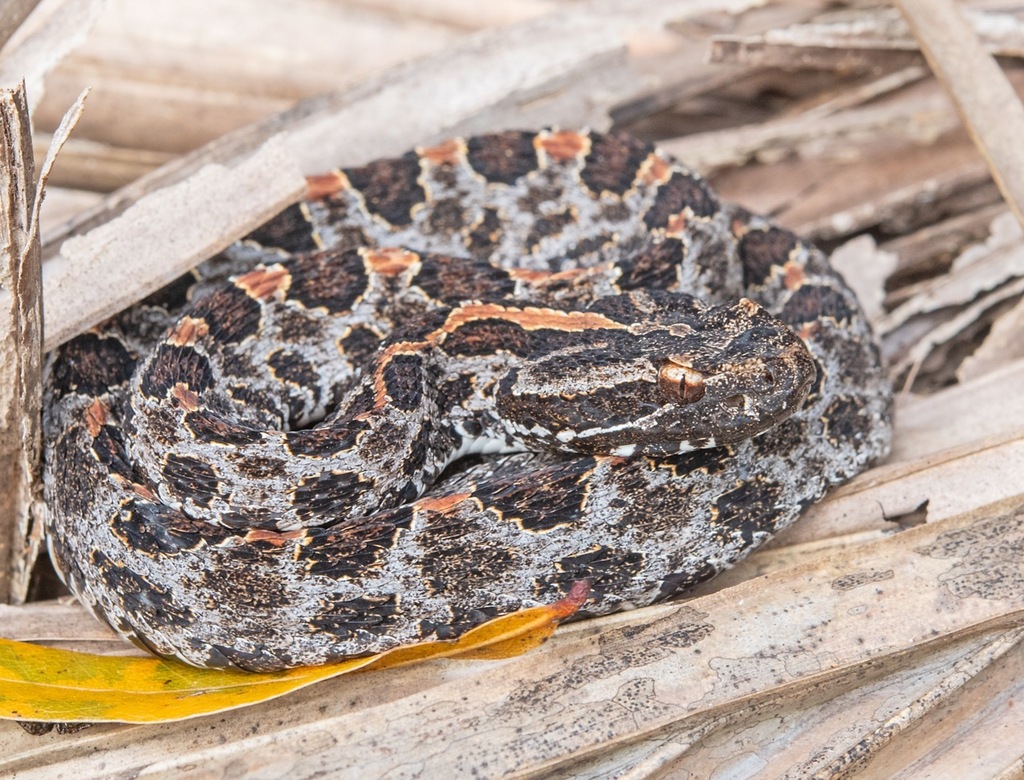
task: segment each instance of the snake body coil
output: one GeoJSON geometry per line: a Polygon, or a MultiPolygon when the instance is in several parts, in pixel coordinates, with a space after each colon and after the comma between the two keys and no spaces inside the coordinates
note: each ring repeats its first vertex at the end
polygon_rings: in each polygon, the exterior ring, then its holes
{"type": "Polygon", "coordinates": [[[59,350],[50,364],[44,422],[48,542],[55,567],[82,601],[132,641],[195,664],[260,670],[319,663],[417,641],[452,638],[498,614],[555,600],[582,579],[592,585],[583,613],[598,614],[667,597],[714,576],[796,518],[803,508],[889,451],[891,395],[869,327],[853,295],[819,251],[770,221],[720,201],[696,174],[628,136],[549,131],[490,135],[455,141],[311,179],[311,196],[185,278],[59,350]]]}

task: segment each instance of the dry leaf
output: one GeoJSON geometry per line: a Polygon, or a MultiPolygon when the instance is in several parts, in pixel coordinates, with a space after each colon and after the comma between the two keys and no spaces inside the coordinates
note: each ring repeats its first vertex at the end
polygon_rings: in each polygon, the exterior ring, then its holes
{"type": "Polygon", "coordinates": [[[402,647],[374,656],[347,660],[333,665],[257,674],[233,670],[198,669],[174,660],[91,655],[0,639],[0,718],[36,721],[152,723],[174,721],[242,707],[265,701],[321,680],[363,669],[382,669],[435,658],[456,657],[471,659],[512,657],[538,646],[551,635],[558,623],[575,613],[588,596],[589,583],[576,583],[566,597],[552,605],[527,609],[490,620],[451,642],[438,641],[402,647]]]}
{"type": "Polygon", "coordinates": [[[869,319],[874,321],[884,313],[885,282],[893,273],[897,265],[897,257],[895,253],[879,249],[874,239],[865,233],[839,246],[832,254],[830,260],[833,267],[842,274],[845,280],[857,295],[869,319]]]}
{"type": "Polygon", "coordinates": [[[978,349],[962,363],[957,372],[957,377],[960,382],[965,382],[996,370],[1024,357],[1024,301],[1018,303],[994,322],[988,335],[978,349]]]}

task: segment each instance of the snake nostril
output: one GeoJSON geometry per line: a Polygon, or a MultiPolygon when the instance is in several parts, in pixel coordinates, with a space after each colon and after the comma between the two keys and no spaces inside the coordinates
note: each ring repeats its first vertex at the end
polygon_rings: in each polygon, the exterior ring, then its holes
{"type": "Polygon", "coordinates": [[[769,369],[765,369],[763,376],[764,381],[770,386],[774,386],[776,381],[774,373],[769,369]]]}

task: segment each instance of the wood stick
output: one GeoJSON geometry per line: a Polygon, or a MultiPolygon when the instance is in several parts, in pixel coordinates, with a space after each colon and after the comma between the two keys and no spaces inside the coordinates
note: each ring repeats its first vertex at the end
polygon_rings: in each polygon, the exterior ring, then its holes
{"type": "Polygon", "coordinates": [[[900,0],[899,5],[919,42],[929,64],[950,95],[974,141],[985,158],[996,184],[1019,220],[1024,224],[1024,152],[1019,141],[1024,135],[1024,107],[997,63],[985,50],[967,17],[953,0],[900,0]]]}
{"type": "Polygon", "coordinates": [[[14,542],[19,529],[29,525],[40,453],[40,435],[42,336],[41,258],[37,224],[33,218],[36,196],[35,171],[28,106],[23,83],[16,88],[0,90],[0,296],[0,464],[0,601],[8,601],[12,580],[12,552],[19,548],[14,542]]]}
{"type": "Polygon", "coordinates": [[[28,503],[16,517],[10,558],[12,563],[9,587],[10,601],[22,604],[28,597],[33,569],[44,546],[44,508],[39,481],[41,393],[40,371],[42,359],[41,343],[45,329],[42,319],[42,274],[41,267],[40,216],[43,193],[56,156],[69,136],[82,114],[88,90],[83,90],[65,114],[54,133],[39,170],[38,184],[34,184],[32,201],[28,203],[27,232],[30,244],[20,263],[21,284],[12,284],[9,288],[21,316],[14,344],[7,344],[0,361],[16,362],[23,367],[19,386],[22,397],[17,425],[3,429],[14,434],[20,429],[24,461],[20,476],[27,481],[22,492],[28,503]]]}
{"type": "Polygon", "coordinates": [[[9,0],[0,6],[0,49],[6,43],[39,3],[39,0],[9,0]]]}

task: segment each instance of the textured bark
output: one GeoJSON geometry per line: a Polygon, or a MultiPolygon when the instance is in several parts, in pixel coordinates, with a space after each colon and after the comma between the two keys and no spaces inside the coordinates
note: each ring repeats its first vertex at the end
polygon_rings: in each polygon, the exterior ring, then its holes
{"type": "Polygon", "coordinates": [[[32,512],[37,495],[40,448],[40,374],[42,355],[42,303],[38,228],[33,219],[36,194],[35,172],[28,107],[22,84],[18,89],[0,89],[0,264],[0,431],[0,528],[0,600],[8,600],[12,584],[13,554],[22,548],[14,540],[31,534],[32,512]]]}

